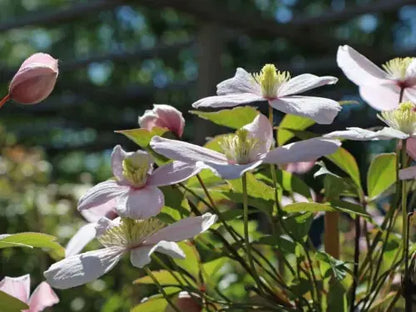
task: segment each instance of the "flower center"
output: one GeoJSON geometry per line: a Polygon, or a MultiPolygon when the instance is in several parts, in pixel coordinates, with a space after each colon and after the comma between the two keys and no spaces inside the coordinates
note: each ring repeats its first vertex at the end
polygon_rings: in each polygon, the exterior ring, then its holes
{"type": "Polygon", "coordinates": [[[378,116],[379,118],[392,128],[399,130],[407,134],[412,135],[416,132],[416,105],[410,102],[405,102],[400,104],[398,108],[394,110],[381,112],[381,116],[378,116]]]}
{"type": "Polygon", "coordinates": [[[259,139],[249,137],[249,130],[241,129],[237,130],[235,134],[231,134],[223,138],[223,139],[219,144],[223,152],[227,158],[230,163],[237,164],[246,164],[254,160],[257,154],[253,155],[257,148],[259,143],[259,139]]]}
{"type": "Polygon", "coordinates": [[[259,73],[252,74],[254,79],[261,87],[263,97],[271,99],[276,98],[279,87],[284,83],[291,79],[290,73],[286,71],[281,72],[277,70],[273,64],[266,64],[259,73]]]}
{"type": "Polygon", "coordinates": [[[388,74],[392,79],[403,81],[406,79],[406,73],[407,69],[410,64],[415,58],[411,57],[407,57],[403,58],[395,58],[389,61],[382,65],[383,68],[388,74]]]}
{"type": "Polygon", "coordinates": [[[127,248],[131,247],[135,247],[141,244],[144,240],[158,231],[166,225],[156,218],[152,218],[144,220],[135,220],[127,218],[122,218],[120,225],[108,229],[105,233],[98,237],[99,242],[105,247],[118,246],[123,246],[127,248]]]}
{"type": "Polygon", "coordinates": [[[134,186],[139,188],[146,184],[147,178],[150,173],[152,169],[152,162],[150,156],[146,153],[141,152],[139,151],[125,158],[122,163],[122,167],[123,169],[122,173],[125,178],[134,186]]]}

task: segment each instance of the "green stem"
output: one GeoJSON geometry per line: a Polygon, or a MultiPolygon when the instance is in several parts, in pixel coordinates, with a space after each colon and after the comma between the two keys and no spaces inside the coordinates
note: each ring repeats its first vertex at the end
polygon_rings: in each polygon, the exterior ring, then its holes
{"type": "Polygon", "coordinates": [[[171,307],[177,312],[181,312],[178,307],[174,304],[161,285],[153,274],[151,270],[146,266],[144,269],[145,270],[147,274],[153,281],[163,296],[171,307]]]}

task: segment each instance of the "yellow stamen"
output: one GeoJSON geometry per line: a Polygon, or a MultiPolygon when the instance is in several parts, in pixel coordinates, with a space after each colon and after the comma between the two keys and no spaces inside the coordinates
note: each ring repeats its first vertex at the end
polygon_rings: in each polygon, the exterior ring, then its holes
{"type": "Polygon", "coordinates": [[[378,117],[382,120],[389,126],[394,129],[399,130],[407,134],[412,135],[416,132],[416,104],[409,102],[402,102],[397,109],[388,111],[383,111],[378,117]]]}
{"type": "Polygon", "coordinates": [[[219,143],[221,148],[223,152],[231,163],[241,164],[245,164],[255,160],[254,158],[257,156],[255,153],[256,148],[258,147],[259,141],[258,139],[249,137],[249,133],[246,129],[237,130],[235,134],[231,134],[223,138],[223,140],[219,143]]]}
{"type": "Polygon", "coordinates": [[[278,89],[283,83],[288,81],[291,77],[289,72],[285,71],[282,72],[277,70],[273,64],[266,64],[259,73],[252,74],[254,79],[261,87],[262,95],[266,98],[275,98],[277,94],[278,89]]]}
{"type": "Polygon", "coordinates": [[[406,78],[406,73],[407,69],[410,64],[415,58],[411,57],[407,57],[403,58],[395,58],[389,61],[382,65],[383,69],[387,72],[392,79],[403,80],[407,79],[406,78]]]}

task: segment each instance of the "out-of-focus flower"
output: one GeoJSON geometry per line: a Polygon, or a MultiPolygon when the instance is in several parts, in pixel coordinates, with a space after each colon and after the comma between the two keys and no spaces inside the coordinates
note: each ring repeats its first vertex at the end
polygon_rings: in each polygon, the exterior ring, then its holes
{"type": "Polygon", "coordinates": [[[382,66],[383,70],[352,48],[346,45],[339,47],[337,54],[337,63],[347,77],[354,83],[359,86],[359,91],[362,98],[371,106],[377,110],[388,110],[396,108],[399,102],[410,100],[416,101],[416,58],[407,57],[405,58],[396,58],[389,61],[382,66]],[[401,90],[403,90],[403,98],[400,99],[401,90]]]}
{"type": "Polygon", "coordinates": [[[194,165],[182,162],[172,162],[153,170],[153,159],[151,155],[144,151],[126,152],[118,145],[114,149],[112,155],[112,170],[116,180],[109,180],[99,183],[88,191],[80,200],[78,206],[78,210],[83,211],[94,209],[94,215],[98,213],[104,216],[108,214],[114,215],[115,211],[119,216],[135,219],[146,219],[159,213],[164,204],[164,197],[162,191],[157,187],[161,186],[170,185],[181,182],[198,173],[201,169],[194,165]]]}
{"type": "Polygon", "coordinates": [[[181,161],[187,163],[196,163],[196,166],[210,169],[217,175],[225,179],[235,179],[241,176],[243,173],[253,169],[264,163],[283,164],[290,162],[297,162],[314,160],[324,155],[334,153],[340,145],[339,141],[320,138],[315,138],[286,145],[270,150],[273,142],[273,131],[269,121],[264,115],[260,114],[251,122],[233,134],[226,136],[220,144],[223,154],[203,147],[176,140],[171,140],[156,136],[152,138],[150,145],[155,151],[169,158],[181,161]]]}
{"type": "MultiPolygon", "coordinates": [[[[192,312],[201,312],[202,310],[202,305],[201,298],[196,294],[191,295],[190,293],[185,291],[181,291],[175,301],[175,304],[177,308],[181,311],[192,312]]],[[[166,312],[174,312],[174,310],[169,304],[165,311],[166,312]]]]}
{"type": "Polygon", "coordinates": [[[93,281],[111,270],[125,253],[130,252],[130,260],[133,266],[141,268],[150,263],[152,253],[157,252],[163,253],[169,256],[174,257],[184,258],[185,254],[176,243],[193,237],[209,229],[216,222],[217,216],[207,213],[201,216],[187,218],[166,226],[159,220],[155,218],[143,220],[135,220],[124,218],[118,218],[114,220],[103,218],[98,221],[96,230],[98,239],[104,248],[76,255],[71,256],[52,265],[44,274],[45,277],[52,287],[63,289],[74,287],[93,281]]]}
{"type": "Polygon", "coordinates": [[[51,288],[48,283],[44,282],[40,283],[30,297],[30,275],[26,275],[18,277],[4,277],[0,282],[0,290],[16,298],[25,303],[29,306],[29,310],[25,310],[22,312],[40,312],[49,307],[50,307],[59,302],[59,298],[57,296],[51,288]]]}
{"type": "Polygon", "coordinates": [[[58,70],[58,61],[48,54],[42,53],[35,53],[24,61],[12,80],[9,87],[9,93],[0,103],[0,108],[9,98],[17,102],[23,104],[35,104],[40,102],[48,97],[52,91],[55,85],[59,71],[58,70]]]}
{"type": "Polygon", "coordinates": [[[303,174],[305,173],[312,169],[315,164],[315,161],[307,161],[305,162],[295,162],[289,163],[283,166],[284,170],[293,173],[303,174]]]}
{"type": "Polygon", "coordinates": [[[300,96],[296,95],[320,86],[337,83],[337,77],[326,76],[320,77],[310,74],[304,74],[291,78],[289,73],[278,71],[275,66],[271,64],[266,64],[259,74],[251,74],[247,72],[242,68],[237,68],[236,72],[234,77],[224,81],[217,85],[217,96],[212,96],[201,99],[192,104],[194,108],[208,107],[231,107],[243,104],[260,101],[267,101],[274,108],[285,113],[307,117],[312,119],[321,124],[330,124],[342,108],[336,101],[326,98],[307,96],[300,96]]]}
{"type": "Polygon", "coordinates": [[[183,132],[185,124],[185,121],[182,115],[182,113],[175,108],[169,105],[163,104],[154,104],[152,110],[146,110],[143,116],[139,116],[139,124],[141,128],[144,128],[150,131],[155,127],[167,128],[172,132],[178,137],[182,137],[183,132]]]}

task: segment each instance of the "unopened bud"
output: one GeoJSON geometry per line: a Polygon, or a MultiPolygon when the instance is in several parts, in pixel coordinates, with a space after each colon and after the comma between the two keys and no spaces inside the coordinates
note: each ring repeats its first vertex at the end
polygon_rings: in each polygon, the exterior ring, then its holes
{"type": "Polygon", "coordinates": [[[175,108],[169,105],[163,104],[154,104],[153,110],[146,110],[143,116],[139,117],[139,123],[140,127],[144,128],[150,131],[155,127],[167,128],[170,131],[174,133],[179,137],[181,137],[183,133],[185,122],[181,112],[175,108]]]}

